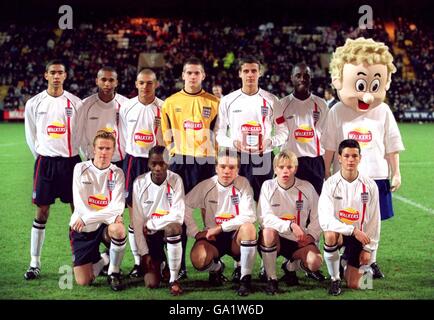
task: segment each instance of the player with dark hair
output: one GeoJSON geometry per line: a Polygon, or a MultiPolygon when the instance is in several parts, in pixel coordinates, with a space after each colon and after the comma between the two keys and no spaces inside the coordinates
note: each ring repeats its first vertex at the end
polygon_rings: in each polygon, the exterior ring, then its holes
{"type": "Polygon", "coordinates": [[[34,168],[33,189],[32,199],[36,207],[36,217],[33,223],[31,234],[31,259],[30,266],[24,276],[27,281],[38,278],[40,274],[41,263],[40,258],[45,236],[45,229],[49,214],[50,205],[54,203],[56,198],[60,198],[62,202],[70,204],[73,212],[73,195],[72,188],[73,172],[75,165],[81,161],[78,155],[82,131],[82,103],[80,99],[62,88],[67,75],[64,63],[58,60],[53,60],[47,64],[44,76],[48,83],[47,89],[27,101],[25,109],[25,128],[26,140],[30,150],[36,159],[34,168]]]}
{"type": "MultiPolygon", "coordinates": [[[[162,129],[164,133],[164,141],[171,154],[170,170],[182,176],[186,194],[200,182],[212,176],[214,171],[215,155],[215,140],[213,132],[217,116],[219,99],[202,89],[202,82],[206,76],[203,64],[199,59],[193,57],[184,61],[182,76],[184,83],[183,89],[167,98],[162,108],[162,129]]],[[[180,279],[187,277],[185,258],[185,250],[187,242],[186,228],[184,224],[183,229],[183,245],[184,253],[181,266],[180,279]]]]}
{"type": "Polygon", "coordinates": [[[74,201],[74,212],[70,220],[70,236],[74,267],[74,273],[77,284],[82,285],[90,285],[106,264],[108,267],[108,281],[113,291],[121,290],[123,286],[120,271],[120,267],[123,257],[126,244],[126,236],[122,216],[125,207],[124,190],[124,175],[122,169],[110,163],[115,150],[116,140],[114,135],[104,130],[99,130],[93,140],[94,151],[93,160],[84,161],[76,165],[74,169],[73,189],[74,201]],[[109,260],[99,253],[100,242],[110,242],[109,260]]]}
{"type": "Polygon", "coordinates": [[[88,97],[83,100],[84,128],[83,138],[81,148],[84,155],[90,160],[93,156],[93,146],[92,141],[97,131],[102,130],[113,133],[116,140],[115,152],[112,159],[113,163],[123,169],[123,160],[125,157],[125,138],[120,130],[119,119],[120,109],[126,106],[129,99],[117,93],[116,89],[118,85],[118,76],[116,71],[111,67],[106,66],[101,68],[98,72],[95,80],[98,90],[98,92],[88,97]]]}
{"type": "Polygon", "coordinates": [[[169,288],[172,295],[181,295],[183,291],[177,279],[181,264],[182,253],[181,236],[185,210],[183,181],[179,175],[168,170],[168,154],[165,146],[154,146],[149,152],[148,166],[151,171],[136,178],[133,188],[133,204],[132,217],[138,253],[141,257],[145,283],[147,287],[154,288],[158,287],[160,282],[160,265],[165,259],[164,245],[167,244],[167,263],[170,271],[169,288]]]}
{"type": "Polygon", "coordinates": [[[324,233],[324,256],[331,279],[331,285],[329,291],[330,295],[339,295],[341,291],[340,284],[341,280],[340,267],[344,267],[344,274],[348,287],[355,289],[360,287],[360,281],[366,268],[370,263],[372,251],[377,250],[380,233],[380,212],[378,188],[374,180],[360,173],[358,169],[361,160],[360,145],[356,140],[348,139],[340,143],[338,149],[338,160],[342,169],[326,180],[324,187],[319,199],[318,208],[320,225],[324,233]],[[345,249],[340,262],[339,250],[342,245],[345,249]]]}
{"type": "Polygon", "coordinates": [[[240,60],[239,75],[242,81],[242,88],[224,96],[219,105],[219,119],[216,131],[218,144],[223,147],[234,148],[240,153],[241,159],[240,175],[244,176],[249,180],[254,192],[254,200],[258,200],[261,186],[264,181],[272,178],[272,170],[273,148],[281,145],[287,140],[288,132],[282,113],[281,105],[275,96],[259,87],[259,78],[261,74],[261,63],[251,55],[240,60]]]}

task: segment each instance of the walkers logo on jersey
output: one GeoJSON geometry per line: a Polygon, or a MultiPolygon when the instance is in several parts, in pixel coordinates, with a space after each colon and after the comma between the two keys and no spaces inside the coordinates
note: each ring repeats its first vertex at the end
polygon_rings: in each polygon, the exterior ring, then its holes
{"type": "Polygon", "coordinates": [[[294,136],[297,142],[304,143],[309,143],[314,137],[314,132],[313,128],[306,124],[301,124],[294,132],[294,136]]]}
{"type": "Polygon", "coordinates": [[[186,130],[191,129],[196,131],[197,130],[201,130],[203,129],[203,125],[202,121],[196,122],[188,120],[185,120],[183,124],[183,128],[186,130]]]}
{"type": "Polygon", "coordinates": [[[62,137],[66,132],[66,128],[64,124],[59,122],[53,122],[52,124],[48,125],[47,130],[47,134],[52,138],[57,139],[62,137]]]}
{"type": "Polygon", "coordinates": [[[158,209],[153,213],[151,214],[151,218],[154,219],[159,219],[165,216],[166,215],[167,215],[171,212],[168,210],[158,209]]]}
{"type": "Polygon", "coordinates": [[[103,195],[99,194],[95,194],[97,195],[92,195],[88,197],[88,205],[92,208],[96,210],[100,210],[106,207],[107,207],[109,202],[107,197],[103,195]]]}
{"type": "Polygon", "coordinates": [[[241,132],[252,133],[257,133],[257,134],[262,132],[262,128],[260,124],[258,122],[254,121],[248,121],[248,122],[242,125],[241,128],[241,132]]]}
{"type": "Polygon", "coordinates": [[[368,145],[372,140],[372,134],[370,130],[365,128],[356,128],[354,129],[348,133],[348,139],[353,139],[359,142],[361,148],[368,146],[368,145]]]}
{"type": "Polygon", "coordinates": [[[296,216],[292,214],[284,214],[280,216],[280,219],[286,221],[296,222],[296,216]]]}
{"type": "Polygon", "coordinates": [[[340,210],[338,214],[339,214],[339,220],[344,223],[347,224],[352,224],[359,220],[360,214],[358,210],[351,208],[347,208],[340,210]]]}
{"type": "Polygon", "coordinates": [[[148,146],[154,142],[154,136],[152,132],[147,130],[140,130],[134,134],[134,142],[139,146],[144,148],[148,146]]]}
{"type": "Polygon", "coordinates": [[[234,218],[235,216],[233,214],[229,213],[221,213],[216,216],[215,217],[215,221],[217,225],[221,225],[221,224],[234,218]]]}

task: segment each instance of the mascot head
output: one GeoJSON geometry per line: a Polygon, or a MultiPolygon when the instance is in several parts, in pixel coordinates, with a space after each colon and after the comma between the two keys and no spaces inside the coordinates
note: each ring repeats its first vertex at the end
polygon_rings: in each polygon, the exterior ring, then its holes
{"type": "Polygon", "coordinates": [[[392,73],[396,72],[396,68],[393,63],[393,58],[387,46],[383,43],[361,37],[354,40],[348,38],[343,46],[338,47],[333,54],[330,64],[330,71],[333,85],[336,89],[340,99],[346,106],[350,107],[359,112],[365,112],[380,105],[383,101],[390,86],[392,73]]]}

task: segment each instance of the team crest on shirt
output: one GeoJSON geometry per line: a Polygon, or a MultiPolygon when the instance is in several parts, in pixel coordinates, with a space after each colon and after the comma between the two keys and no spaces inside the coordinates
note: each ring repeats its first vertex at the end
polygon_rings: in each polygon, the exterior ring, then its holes
{"type": "Polygon", "coordinates": [[[166,196],[168,201],[171,206],[172,204],[173,197],[172,193],[168,192],[167,191],[166,196]]]}
{"type": "Polygon", "coordinates": [[[267,117],[268,115],[268,108],[267,106],[263,106],[262,104],[261,109],[261,114],[263,117],[267,117]]]}
{"type": "Polygon", "coordinates": [[[205,118],[210,118],[211,114],[211,109],[212,111],[211,107],[207,106],[203,106],[202,111],[202,117],[205,118]]]}
{"type": "Polygon", "coordinates": [[[361,195],[361,200],[363,204],[364,204],[368,203],[369,198],[368,193],[369,192],[362,192],[361,195]]]}
{"type": "Polygon", "coordinates": [[[66,115],[68,118],[72,117],[73,113],[73,109],[69,107],[70,108],[66,107],[65,110],[66,115]]]}
{"type": "Polygon", "coordinates": [[[304,201],[302,200],[297,200],[296,203],[296,210],[298,211],[302,211],[304,206],[304,201]]]}
{"type": "Polygon", "coordinates": [[[159,117],[155,116],[154,121],[154,127],[160,127],[161,121],[161,117],[159,117]]]}
{"type": "Polygon", "coordinates": [[[107,184],[109,191],[113,191],[115,187],[115,181],[113,180],[108,180],[108,184],[107,184]]]}
{"type": "Polygon", "coordinates": [[[237,206],[235,205],[239,205],[240,202],[239,195],[237,194],[235,195],[231,195],[231,201],[232,205],[237,206]]]}
{"type": "Polygon", "coordinates": [[[64,124],[60,122],[52,122],[51,124],[47,126],[47,134],[52,138],[57,139],[63,137],[67,130],[64,124]]]}

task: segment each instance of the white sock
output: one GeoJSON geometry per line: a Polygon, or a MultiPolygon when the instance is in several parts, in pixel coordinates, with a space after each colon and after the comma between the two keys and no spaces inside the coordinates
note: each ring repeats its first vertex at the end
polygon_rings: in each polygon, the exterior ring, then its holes
{"type": "Polygon", "coordinates": [[[240,248],[241,258],[241,279],[246,275],[251,275],[252,273],[256,255],[257,247],[256,248],[257,242],[256,240],[243,240],[242,239],[240,248]]]}
{"type": "Polygon", "coordinates": [[[292,262],[291,263],[288,259],[285,266],[286,266],[287,271],[293,272],[299,270],[301,268],[300,265],[301,260],[296,260],[292,262]]]}
{"type": "Polygon", "coordinates": [[[204,270],[205,271],[211,272],[215,272],[219,271],[222,267],[222,265],[219,259],[216,263],[214,260],[213,260],[209,266],[209,267],[204,270]]]}
{"type": "Polygon", "coordinates": [[[109,275],[113,273],[119,273],[120,271],[120,266],[124,255],[126,244],[126,238],[120,239],[116,239],[112,238],[111,240],[110,251],[110,263],[109,267],[108,272],[109,275]]]}
{"type": "Polygon", "coordinates": [[[32,267],[36,267],[40,268],[41,264],[40,259],[42,249],[45,237],[45,230],[46,222],[42,223],[35,219],[31,230],[31,247],[30,251],[31,255],[31,259],[30,266],[32,267]]]}
{"type": "Polygon", "coordinates": [[[135,240],[134,230],[131,225],[129,225],[128,230],[128,238],[130,246],[134,259],[134,264],[136,265],[140,265],[140,257],[138,254],[137,246],[135,240]]]}
{"type": "Polygon", "coordinates": [[[100,260],[92,265],[93,273],[94,276],[97,277],[103,268],[105,264],[103,258],[100,259],[100,260]]]}
{"type": "Polygon", "coordinates": [[[330,276],[331,276],[332,280],[338,280],[340,279],[339,270],[339,260],[340,258],[337,245],[333,246],[330,246],[324,245],[324,257],[327,267],[330,276]]]}
{"type": "Polygon", "coordinates": [[[169,282],[173,282],[177,279],[179,271],[181,266],[182,250],[181,235],[175,235],[177,236],[168,237],[166,238],[167,242],[167,250],[168,262],[170,273],[170,278],[169,282]]]}
{"type": "Polygon", "coordinates": [[[378,249],[374,250],[372,250],[371,253],[371,259],[369,264],[375,263],[377,259],[377,251],[378,249]]]}
{"type": "Polygon", "coordinates": [[[260,247],[261,249],[262,259],[268,279],[272,279],[276,280],[277,279],[276,270],[277,250],[277,246],[270,247],[266,247],[261,245],[260,247]]]}

